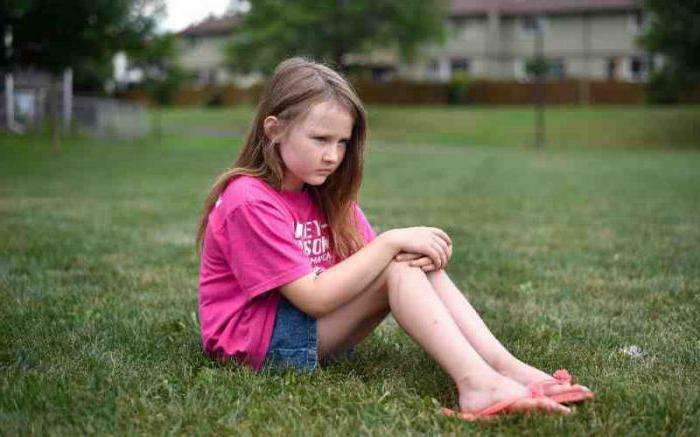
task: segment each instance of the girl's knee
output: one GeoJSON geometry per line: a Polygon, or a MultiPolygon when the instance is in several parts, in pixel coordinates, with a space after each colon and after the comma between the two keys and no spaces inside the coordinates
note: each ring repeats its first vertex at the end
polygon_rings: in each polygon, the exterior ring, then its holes
{"type": "Polygon", "coordinates": [[[419,273],[424,275],[424,272],[418,267],[414,267],[410,266],[408,262],[402,262],[392,261],[388,266],[386,270],[386,276],[387,284],[389,288],[395,288],[395,286],[399,285],[404,278],[411,275],[415,275],[419,273]]]}
{"type": "Polygon", "coordinates": [[[436,284],[440,283],[449,279],[445,270],[441,269],[439,270],[434,270],[427,273],[426,274],[427,277],[430,282],[435,285],[436,284]]]}

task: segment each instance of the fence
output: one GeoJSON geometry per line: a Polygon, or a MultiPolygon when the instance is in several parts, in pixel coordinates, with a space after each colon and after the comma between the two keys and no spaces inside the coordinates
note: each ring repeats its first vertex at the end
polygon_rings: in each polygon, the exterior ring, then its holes
{"type": "Polygon", "coordinates": [[[75,97],[73,106],[74,124],[79,132],[100,138],[111,137],[130,139],[142,138],[148,135],[151,130],[150,117],[143,104],[112,99],[91,97],[75,97]]]}
{"type": "MultiPolygon", "coordinates": [[[[150,117],[144,105],[140,103],[114,99],[82,96],[74,96],[72,110],[72,125],[79,133],[100,138],[109,137],[132,139],[145,137],[150,133],[151,129],[150,117]]],[[[14,92],[14,107],[15,119],[24,130],[37,130],[43,128],[46,124],[50,115],[48,98],[45,89],[19,89],[14,92]]],[[[0,106],[0,129],[4,128],[7,120],[5,112],[5,104],[0,106]]],[[[63,107],[59,104],[59,119],[63,120],[63,107]]],[[[0,102],[5,102],[5,94],[0,92],[0,102]]],[[[63,101],[59,95],[59,102],[63,101]]]]}
{"type": "MultiPolygon", "coordinates": [[[[643,104],[647,99],[646,83],[575,80],[563,80],[544,84],[546,102],[550,104],[643,104]]],[[[451,85],[443,83],[422,83],[403,81],[396,81],[381,83],[369,81],[352,81],[363,101],[367,103],[411,104],[446,104],[451,102],[451,85]]],[[[456,103],[471,104],[525,104],[532,103],[535,95],[535,85],[531,83],[500,81],[476,80],[469,83],[465,96],[456,103]]],[[[183,88],[173,97],[173,104],[181,106],[221,105],[225,106],[242,103],[256,103],[262,89],[260,85],[245,89],[231,85],[226,86],[202,88],[183,88]]],[[[682,99],[683,103],[700,103],[700,84],[687,90],[682,99]]],[[[127,99],[145,102],[150,101],[144,91],[134,90],[124,94],[127,99]]]]}

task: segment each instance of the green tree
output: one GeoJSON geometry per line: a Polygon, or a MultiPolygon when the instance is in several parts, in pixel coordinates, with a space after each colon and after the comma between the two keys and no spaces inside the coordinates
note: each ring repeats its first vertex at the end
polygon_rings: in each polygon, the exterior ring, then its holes
{"type": "Polygon", "coordinates": [[[404,58],[412,58],[419,43],[440,40],[443,36],[443,20],[446,9],[446,0],[332,0],[328,1],[304,0],[252,0],[250,10],[244,17],[243,22],[227,48],[227,56],[231,69],[242,72],[259,71],[268,73],[283,59],[293,55],[308,56],[334,64],[341,69],[346,69],[345,54],[366,53],[377,47],[397,47],[404,58]]]}
{"type": "Polygon", "coordinates": [[[68,68],[73,68],[77,74],[112,70],[104,67],[110,64],[115,53],[121,50],[131,51],[139,49],[143,40],[155,32],[155,19],[165,10],[163,0],[4,0],[0,5],[0,17],[4,17],[2,26],[11,26],[13,35],[13,56],[4,62],[6,67],[17,66],[32,67],[47,71],[53,75],[51,98],[51,118],[52,141],[55,151],[60,148],[58,132],[57,87],[56,76],[68,68]]]}
{"type": "MultiPolygon", "coordinates": [[[[131,52],[130,66],[141,69],[144,75],[144,88],[153,102],[160,106],[166,105],[171,103],[174,93],[180,88],[186,77],[185,72],[177,65],[177,38],[173,33],[160,34],[143,41],[142,46],[131,52]]],[[[162,120],[160,108],[155,108],[155,135],[160,139],[162,134],[162,120]]]]}
{"type": "Polygon", "coordinates": [[[652,76],[650,83],[650,96],[653,101],[662,102],[668,102],[677,101],[683,87],[690,83],[700,81],[700,0],[645,0],[645,6],[649,19],[649,24],[645,33],[641,38],[642,45],[652,52],[662,54],[664,58],[664,67],[652,76]]]}
{"type": "Polygon", "coordinates": [[[177,64],[177,37],[171,33],[156,35],[143,41],[140,48],[130,52],[130,65],[143,71],[145,88],[155,102],[160,105],[166,105],[171,103],[173,94],[179,87],[184,79],[184,73],[177,64]]]}

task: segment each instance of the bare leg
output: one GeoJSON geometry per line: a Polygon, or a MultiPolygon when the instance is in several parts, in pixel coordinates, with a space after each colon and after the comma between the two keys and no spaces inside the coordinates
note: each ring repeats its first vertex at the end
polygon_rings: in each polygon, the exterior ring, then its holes
{"type": "Polygon", "coordinates": [[[387,292],[387,268],[362,293],[345,305],[324,317],[318,319],[319,357],[324,358],[334,353],[358,344],[363,340],[377,327],[390,311],[387,292]]]}
{"type": "MultiPolygon", "coordinates": [[[[427,277],[458,326],[461,332],[474,348],[485,360],[491,366],[500,373],[513,379],[523,384],[551,379],[551,376],[517,359],[501,344],[491,332],[476,311],[443,270],[428,272],[427,277]]],[[[552,395],[570,391],[571,387],[554,385],[546,387],[546,394],[552,395]]],[[[582,386],[575,386],[583,390],[588,390],[582,386]]]]}
{"type": "MultiPolygon", "coordinates": [[[[427,351],[453,379],[459,391],[460,407],[463,411],[474,412],[493,404],[501,400],[527,396],[529,392],[524,386],[494,371],[480,356],[466,339],[429,282],[424,272],[400,263],[392,263],[380,277],[386,279],[386,287],[378,286],[372,291],[386,290],[390,309],[399,324],[422,348],[427,351]]],[[[508,410],[517,411],[545,410],[565,413],[569,410],[546,398],[520,400],[512,405],[508,410]]],[[[343,314],[346,318],[351,311],[339,312],[341,309],[319,321],[319,337],[322,348],[326,339],[333,338],[334,334],[323,330],[338,325],[333,319],[333,315],[343,314]]],[[[370,298],[363,299],[359,297],[347,304],[366,309],[373,307],[369,304],[370,298]]]]}

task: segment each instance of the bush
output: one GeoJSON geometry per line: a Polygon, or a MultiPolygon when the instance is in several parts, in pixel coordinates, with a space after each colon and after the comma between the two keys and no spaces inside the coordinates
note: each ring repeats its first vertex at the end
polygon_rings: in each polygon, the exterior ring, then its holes
{"type": "Polygon", "coordinates": [[[206,104],[207,107],[220,107],[224,106],[225,101],[224,96],[222,92],[215,92],[211,97],[207,99],[206,104]]]}
{"type": "Polygon", "coordinates": [[[647,99],[649,103],[662,104],[678,103],[684,82],[678,74],[669,69],[663,69],[652,74],[647,86],[647,99]]]}
{"type": "Polygon", "coordinates": [[[466,103],[468,95],[470,80],[468,73],[464,72],[456,72],[453,76],[450,83],[449,89],[448,100],[450,104],[455,104],[466,103]]]}

